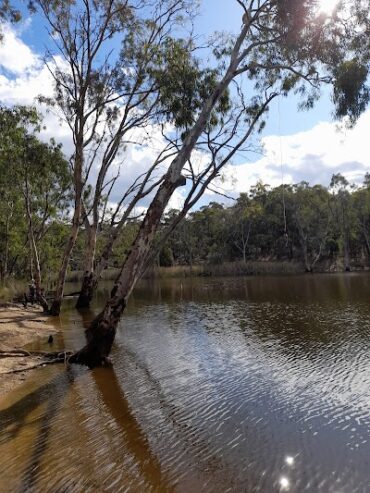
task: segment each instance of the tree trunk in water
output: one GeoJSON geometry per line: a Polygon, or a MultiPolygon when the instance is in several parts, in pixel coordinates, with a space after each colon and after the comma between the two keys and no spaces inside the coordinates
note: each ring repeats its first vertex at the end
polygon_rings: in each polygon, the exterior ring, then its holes
{"type": "Polygon", "coordinates": [[[98,284],[96,276],[94,272],[85,271],[80,292],[79,291],[79,296],[76,305],[77,309],[85,308],[89,308],[94,295],[95,290],[98,284]]]}
{"type": "Polygon", "coordinates": [[[82,283],[80,292],[79,297],[76,304],[76,308],[89,308],[97,283],[97,279],[94,273],[94,265],[96,244],[97,234],[97,227],[94,225],[89,228],[87,232],[86,256],[85,267],[85,272],[82,283]]]}
{"type": "Polygon", "coordinates": [[[87,338],[87,345],[71,357],[69,361],[73,363],[85,364],[90,367],[100,366],[109,363],[108,357],[115,337],[117,325],[126,306],[130,295],[137,281],[140,277],[161,218],[167,204],[175,189],[179,186],[185,185],[185,179],[181,176],[175,183],[171,179],[169,172],[168,177],[161,186],[150,206],[136,238],[131,251],[116,281],[109,300],[104,309],[96,318],[86,332],[87,338]]]}
{"type": "MultiPolygon", "coordinates": [[[[111,229],[108,239],[104,247],[100,257],[95,267],[92,281],[88,277],[86,271],[83,281],[81,291],[86,290],[86,300],[89,299],[89,303],[91,302],[103,272],[108,266],[109,259],[113,251],[113,248],[115,243],[123,229],[123,227],[126,223],[127,219],[134,208],[136,201],[134,200],[129,205],[116,227],[111,229]]],[[[90,306],[88,305],[80,305],[83,306],[90,306]]]]}
{"type": "Polygon", "coordinates": [[[189,131],[177,156],[170,166],[163,181],[150,205],[128,256],[117,279],[110,298],[105,307],[92,323],[87,332],[87,345],[69,358],[69,362],[84,364],[92,367],[106,364],[114,341],[117,326],[133,289],[143,270],[162,216],[170,198],[177,187],[185,185],[186,181],[181,173],[206,125],[217,102],[235,76],[235,72],[240,61],[238,57],[240,48],[249,30],[249,24],[245,23],[232,51],[230,64],[225,75],[206,102],[193,128],[189,131]]]}

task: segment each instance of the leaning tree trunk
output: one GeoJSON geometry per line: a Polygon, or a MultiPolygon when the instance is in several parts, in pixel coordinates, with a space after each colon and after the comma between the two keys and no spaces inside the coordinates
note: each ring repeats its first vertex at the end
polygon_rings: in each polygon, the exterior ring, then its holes
{"type": "Polygon", "coordinates": [[[85,269],[80,292],[76,305],[76,308],[80,309],[89,307],[92,300],[95,288],[97,281],[94,271],[94,265],[96,245],[97,233],[97,228],[94,224],[88,228],[86,232],[87,236],[86,249],[85,269]]]}
{"type": "Polygon", "coordinates": [[[88,251],[87,255],[89,259],[86,268],[78,301],[77,300],[76,308],[80,308],[89,307],[103,272],[107,268],[110,257],[113,252],[114,245],[123,229],[126,222],[140,197],[140,191],[133,201],[129,205],[122,216],[116,227],[112,227],[108,238],[104,246],[100,257],[95,266],[94,265],[96,242],[96,237],[97,227],[89,226],[88,241],[88,251]]]}
{"type": "Polygon", "coordinates": [[[129,255],[116,281],[109,300],[105,308],[92,323],[87,332],[87,338],[88,342],[86,346],[70,358],[70,362],[84,364],[91,367],[104,365],[107,361],[115,336],[117,325],[126,306],[130,295],[137,281],[140,277],[162,215],[169,200],[176,188],[185,184],[185,179],[181,176],[176,181],[172,180],[169,172],[166,179],[159,189],[149,208],[129,255]]]}
{"type": "Polygon", "coordinates": [[[69,358],[71,362],[85,364],[91,367],[98,366],[106,363],[114,341],[117,325],[126,306],[130,295],[137,281],[141,275],[150,250],[163,213],[173,193],[177,187],[185,185],[186,181],[181,173],[207,123],[216,104],[235,76],[239,62],[239,51],[249,30],[249,23],[247,22],[238,38],[232,51],[230,64],[225,75],[206,102],[193,128],[189,131],[181,149],[169,168],[164,179],[148,209],[132,247],[113,288],[111,296],[102,312],[96,317],[87,333],[87,345],[69,358]]]}

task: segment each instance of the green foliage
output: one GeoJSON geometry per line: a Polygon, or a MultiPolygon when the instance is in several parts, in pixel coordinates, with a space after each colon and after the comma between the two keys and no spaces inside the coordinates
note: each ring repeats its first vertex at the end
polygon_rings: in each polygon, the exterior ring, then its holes
{"type": "MultiPolygon", "coordinates": [[[[344,257],[346,247],[353,262],[357,262],[365,254],[366,262],[370,264],[370,190],[366,176],[364,187],[353,188],[341,174],[333,175],[330,188],[319,185],[311,186],[306,182],[288,185],[272,188],[259,182],[246,193],[241,194],[233,206],[227,207],[214,203],[190,214],[168,240],[162,252],[174,265],[217,264],[228,262],[246,261],[251,262],[265,260],[303,262],[308,270],[325,261],[333,264],[344,257]],[[285,231],[284,210],[284,202],[287,221],[287,231],[285,231]]],[[[176,215],[176,211],[170,211],[164,221],[163,228],[176,215]]]]}
{"type": "Polygon", "coordinates": [[[56,222],[65,221],[71,197],[71,184],[69,167],[62,154],[61,147],[52,140],[48,143],[40,141],[38,135],[42,129],[42,119],[35,109],[24,107],[0,108],[0,257],[0,272],[2,278],[14,274],[26,273],[30,256],[28,243],[29,221],[26,207],[30,208],[33,230],[41,252],[42,265],[44,270],[55,266],[54,257],[59,259],[60,247],[53,250],[51,245],[56,238],[54,234],[49,235],[56,222]]]}
{"type": "Polygon", "coordinates": [[[362,64],[358,60],[355,59],[339,64],[334,73],[334,89],[333,96],[335,107],[336,117],[340,118],[348,116],[352,123],[356,121],[366,108],[370,99],[370,90],[367,85],[368,71],[368,67],[362,64]]]}

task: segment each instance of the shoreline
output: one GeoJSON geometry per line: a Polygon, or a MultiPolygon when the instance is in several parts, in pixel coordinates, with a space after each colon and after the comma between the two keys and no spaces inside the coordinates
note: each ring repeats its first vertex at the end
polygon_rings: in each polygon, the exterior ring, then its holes
{"type": "MultiPolygon", "coordinates": [[[[163,266],[150,268],[144,275],[142,279],[158,279],[181,278],[187,277],[191,278],[204,277],[226,277],[283,275],[298,274],[306,275],[312,272],[306,272],[302,262],[294,260],[290,261],[258,260],[260,261],[251,261],[223,262],[219,264],[195,264],[191,266],[185,265],[163,266]]],[[[313,270],[312,274],[333,274],[346,273],[342,262],[338,261],[321,261],[313,270]]],[[[119,273],[119,269],[111,268],[102,272],[102,281],[114,281],[119,273]]],[[[67,277],[67,282],[72,283],[79,283],[82,281],[83,271],[71,271],[67,277]]],[[[351,268],[351,272],[369,272],[369,265],[352,262],[351,268]]]]}
{"type": "MultiPolygon", "coordinates": [[[[18,350],[27,350],[24,346],[37,342],[43,337],[46,341],[49,335],[54,335],[61,332],[53,322],[54,320],[43,314],[41,307],[35,306],[30,306],[25,309],[22,305],[11,303],[6,303],[0,306],[0,350],[4,352],[18,350]]],[[[43,357],[34,355],[30,356],[5,356],[0,355],[0,397],[25,382],[29,376],[38,369],[28,370],[28,368],[43,361],[43,357]],[[15,370],[25,370],[15,373],[8,373],[15,370]]]]}

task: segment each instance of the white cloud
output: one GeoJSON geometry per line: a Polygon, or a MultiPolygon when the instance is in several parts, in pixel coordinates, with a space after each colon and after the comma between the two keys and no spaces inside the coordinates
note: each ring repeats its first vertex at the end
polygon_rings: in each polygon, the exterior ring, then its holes
{"type": "MultiPolygon", "coordinates": [[[[282,184],[281,160],[283,164],[284,183],[295,183],[305,180],[313,184],[317,183],[328,184],[333,173],[341,172],[351,181],[360,182],[366,171],[370,171],[370,153],[368,152],[367,137],[370,124],[370,110],[363,114],[354,129],[338,131],[336,123],[324,122],[319,123],[310,130],[280,137],[275,135],[266,136],[262,140],[264,147],[263,157],[255,162],[228,166],[224,174],[229,180],[219,180],[217,185],[229,194],[246,191],[259,180],[274,186],[282,184]]],[[[51,96],[53,92],[53,83],[51,75],[38,54],[34,53],[20,38],[21,32],[15,31],[13,27],[5,26],[5,37],[0,49],[0,101],[4,104],[36,104],[35,99],[38,95],[51,96]]],[[[124,163],[111,200],[117,201],[127,186],[153,162],[164,145],[164,140],[158,128],[150,127],[150,130],[136,130],[131,139],[144,143],[136,146],[130,145],[125,155],[124,163]],[[146,134],[150,132],[150,139],[146,134]]],[[[61,123],[56,114],[46,112],[44,107],[38,106],[45,116],[46,131],[41,134],[41,139],[48,140],[53,136],[57,142],[62,142],[65,154],[68,158],[73,150],[71,131],[65,123],[61,123]]],[[[178,189],[171,201],[170,207],[180,207],[185,189],[178,189]]],[[[202,205],[210,200],[226,201],[222,198],[209,191],[202,201],[202,205]]],[[[196,152],[193,156],[195,167],[202,164],[204,156],[196,152]]],[[[140,206],[145,207],[151,197],[147,197],[140,206]]],[[[117,170],[117,163],[112,171],[117,170]]],[[[63,62],[58,58],[58,64],[63,62]]]]}
{"type": "Polygon", "coordinates": [[[370,124],[370,109],[362,115],[354,129],[339,129],[337,124],[332,122],[320,122],[311,129],[297,134],[282,136],[273,135],[264,137],[262,141],[264,150],[262,158],[252,163],[246,163],[234,167],[235,185],[229,189],[238,192],[245,192],[259,180],[272,186],[280,185],[283,180],[282,175],[283,173],[285,183],[296,183],[304,180],[312,184],[318,184],[328,185],[332,174],[340,172],[351,182],[361,183],[365,173],[370,170],[370,157],[368,141],[368,131],[370,124]]]}
{"type": "Polygon", "coordinates": [[[0,61],[2,69],[10,72],[14,74],[22,74],[32,68],[40,65],[40,58],[25,44],[19,38],[16,31],[8,25],[4,25],[2,28],[3,39],[0,45],[0,61]]]}

